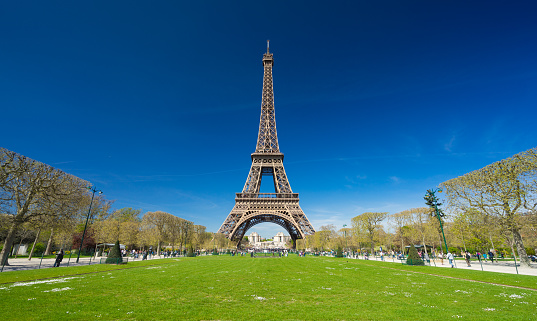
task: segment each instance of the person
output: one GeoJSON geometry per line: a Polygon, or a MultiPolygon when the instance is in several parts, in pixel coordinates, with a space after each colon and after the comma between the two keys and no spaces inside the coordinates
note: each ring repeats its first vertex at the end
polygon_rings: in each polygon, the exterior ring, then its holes
{"type": "Polygon", "coordinates": [[[454,258],[452,253],[450,252],[448,252],[447,257],[452,268],[454,268],[454,258]]]}
{"type": "Polygon", "coordinates": [[[63,253],[63,249],[60,249],[60,250],[57,255],[56,258],[55,262],[53,267],[59,267],[61,262],[63,259],[64,254],[63,253]]]}
{"type": "Polygon", "coordinates": [[[489,251],[488,254],[489,260],[490,258],[491,263],[494,263],[494,253],[491,251],[489,251]]]}
{"type": "Polygon", "coordinates": [[[470,260],[471,257],[469,252],[467,251],[465,251],[465,253],[464,257],[468,267],[471,267],[470,260]]]}

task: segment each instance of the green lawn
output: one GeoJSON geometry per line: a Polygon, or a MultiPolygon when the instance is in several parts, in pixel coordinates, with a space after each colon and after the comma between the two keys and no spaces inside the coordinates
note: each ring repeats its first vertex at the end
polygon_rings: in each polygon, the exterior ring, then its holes
{"type": "Polygon", "coordinates": [[[42,320],[57,319],[90,320],[157,319],[176,320],[183,319],[206,320],[444,320],[448,319],[483,320],[537,320],[537,291],[537,277],[430,267],[417,267],[381,262],[318,257],[277,257],[255,258],[223,255],[192,258],[181,258],[134,262],[121,266],[100,265],[0,273],[0,315],[5,320],[42,320]],[[438,274],[449,276],[531,288],[521,289],[443,277],[438,274]]]}

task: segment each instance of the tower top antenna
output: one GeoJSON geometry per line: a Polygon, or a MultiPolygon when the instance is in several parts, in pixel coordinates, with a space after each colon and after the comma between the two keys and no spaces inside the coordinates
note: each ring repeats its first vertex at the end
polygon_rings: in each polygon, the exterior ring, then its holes
{"type": "Polygon", "coordinates": [[[267,55],[269,52],[269,41],[271,40],[267,40],[267,55]]]}

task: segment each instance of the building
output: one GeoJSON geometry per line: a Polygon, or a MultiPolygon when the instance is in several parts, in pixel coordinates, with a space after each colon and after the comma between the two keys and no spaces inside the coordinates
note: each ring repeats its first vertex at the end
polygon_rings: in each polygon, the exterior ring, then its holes
{"type": "Polygon", "coordinates": [[[251,247],[262,249],[287,248],[287,242],[291,240],[291,236],[287,235],[286,236],[283,232],[279,232],[273,237],[272,241],[267,241],[261,242],[261,238],[258,233],[252,232],[248,237],[249,243],[251,247]]]}

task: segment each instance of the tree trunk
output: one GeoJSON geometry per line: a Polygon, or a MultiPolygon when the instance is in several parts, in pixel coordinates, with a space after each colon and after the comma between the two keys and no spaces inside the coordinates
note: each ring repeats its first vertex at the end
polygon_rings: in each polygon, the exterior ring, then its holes
{"type": "Polygon", "coordinates": [[[489,234],[490,241],[492,246],[492,250],[495,250],[494,244],[492,240],[491,234],[489,234]]]}
{"type": "Polygon", "coordinates": [[[50,255],[50,250],[51,250],[53,234],[53,228],[51,228],[51,233],[49,239],[47,243],[47,245],[44,255],[50,255]]]}
{"type": "Polygon", "coordinates": [[[528,267],[530,267],[530,261],[527,255],[526,251],[524,247],[523,241],[520,234],[518,229],[514,228],[512,229],[513,239],[513,240],[516,246],[519,256],[521,266],[528,267]]]}
{"type": "Polygon", "coordinates": [[[5,265],[9,265],[8,261],[8,257],[9,257],[15,236],[16,232],[21,224],[23,222],[20,222],[15,218],[10,228],[5,240],[3,248],[0,254],[0,265],[5,264],[5,265]]]}
{"type": "Polygon", "coordinates": [[[508,240],[508,242],[510,246],[512,251],[512,255],[514,256],[515,262],[516,260],[516,252],[514,248],[514,241],[512,240],[508,240]]]}
{"type": "Polygon", "coordinates": [[[467,251],[465,243],[463,234],[461,232],[461,237],[463,244],[464,250],[465,248],[465,253],[467,251]]]}
{"type": "Polygon", "coordinates": [[[157,245],[157,256],[160,256],[160,252],[161,242],[162,241],[158,240],[157,245]]]}
{"type": "Polygon", "coordinates": [[[423,234],[422,237],[422,243],[425,253],[423,254],[428,253],[427,250],[425,242],[425,238],[423,234]]]}
{"type": "Polygon", "coordinates": [[[26,232],[26,230],[21,237],[21,239],[18,246],[16,251],[15,254],[15,259],[17,258],[18,254],[18,253],[20,250],[21,244],[22,246],[23,237],[25,236],[26,232]]]}
{"type": "Polygon", "coordinates": [[[36,244],[40,235],[41,228],[39,228],[37,234],[33,243],[33,245],[31,251],[30,251],[28,260],[31,260],[32,257],[35,249],[36,244]]]}

